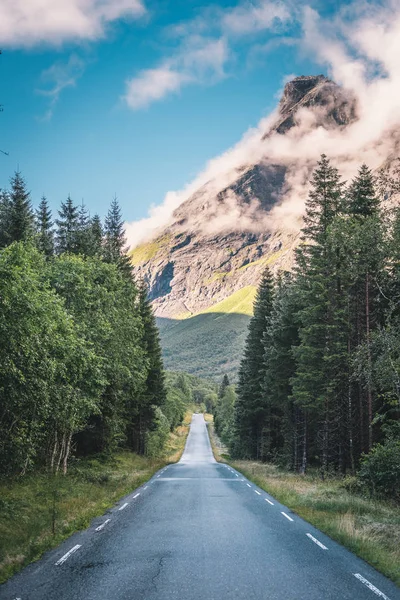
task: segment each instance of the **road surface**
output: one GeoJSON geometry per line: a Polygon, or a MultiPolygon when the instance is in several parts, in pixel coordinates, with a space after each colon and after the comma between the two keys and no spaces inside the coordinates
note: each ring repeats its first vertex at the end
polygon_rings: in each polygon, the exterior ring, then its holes
{"type": "Polygon", "coordinates": [[[203,416],[195,414],[184,453],[180,462],[159,472],[148,482],[121,500],[115,508],[93,522],[89,529],[74,535],[56,549],[49,552],[38,562],[31,565],[0,588],[0,598],[8,600],[200,600],[366,600],[382,599],[400,600],[400,590],[386,578],[304,521],[229,466],[216,463],[213,457],[203,416]]]}

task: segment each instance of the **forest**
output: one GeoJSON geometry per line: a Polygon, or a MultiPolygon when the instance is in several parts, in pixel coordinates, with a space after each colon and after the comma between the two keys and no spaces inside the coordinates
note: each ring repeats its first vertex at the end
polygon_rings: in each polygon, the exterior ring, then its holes
{"type": "Polygon", "coordinates": [[[364,164],[353,181],[344,184],[337,170],[323,154],[312,176],[301,236],[292,272],[281,272],[274,278],[267,267],[258,290],[235,391],[224,378],[214,412],[216,430],[228,446],[232,457],[274,462],[295,472],[304,473],[310,467],[317,468],[322,478],[335,474],[356,474],[373,491],[400,499],[400,207],[393,201],[400,188],[399,170],[383,171],[378,178],[364,164]]]}
{"type": "Polygon", "coordinates": [[[17,171],[11,180],[10,189],[0,192],[0,475],[23,475],[36,468],[46,468],[50,473],[67,472],[69,457],[106,456],[118,449],[129,449],[139,454],[153,456],[160,452],[170,430],[181,422],[186,411],[187,401],[178,381],[175,387],[166,382],[155,321],[143,282],[134,282],[125,248],[124,228],[118,201],[114,199],[103,224],[98,215],[90,216],[84,204],[76,206],[70,197],[63,202],[54,220],[45,196],[34,212],[26,183],[17,171]]]}

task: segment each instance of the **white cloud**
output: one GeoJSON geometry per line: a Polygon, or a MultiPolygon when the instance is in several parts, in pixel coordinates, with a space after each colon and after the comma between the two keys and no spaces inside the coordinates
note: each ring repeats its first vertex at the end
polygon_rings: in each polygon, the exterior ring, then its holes
{"type": "MultiPolygon", "coordinates": [[[[268,224],[297,221],[303,210],[309,176],[321,153],[326,153],[340,170],[346,181],[354,176],[359,166],[364,162],[374,169],[382,165],[389,155],[398,155],[400,144],[400,65],[398,58],[400,51],[400,8],[397,2],[389,0],[384,7],[377,8],[365,3],[356,3],[326,23],[311,7],[306,7],[300,18],[303,32],[299,47],[326,67],[332,78],[356,97],[358,120],[343,128],[325,128],[318,125],[318,115],[312,109],[303,111],[298,117],[297,125],[284,135],[275,134],[263,137],[277,118],[276,112],[260,122],[257,128],[248,132],[236,146],[209,162],[202,173],[182,191],[168,193],[163,204],[153,208],[148,218],[141,221],[140,227],[130,223],[128,230],[130,243],[134,245],[171,221],[173,211],[195,192],[202,188],[202,195],[210,201],[222,190],[237,178],[238,173],[258,162],[287,165],[284,199],[268,218],[268,224]]],[[[234,198],[230,197],[227,203],[227,215],[218,214],[218,219],[224,218],[225,227],[237,227],[237,213],[232,205],[234,198]],[[229,213],[233,214],[235,219],[226,219],[229,213]]]]}
{"type": "Polygon", "coordinates": [[[0,45],[14,47],[29,47],[43,43],[55,45],[59,45],[66,41],[92,40],[102,37],[108,24],[122,18],[138,18],[146,12],[142,0],[0,0],[0,45]]]}
{"type": "Polygon", "coordinates": [[[193,84],[215,83],[226,76],[225,66],[233,55],[231,40],[250,33],[266,31],[275,28],[277,24],[286,23],[290,18],[290,12],[286,4],[279,0],[259,0],[254,2],[245,1],[232,8],[225,10],[215,7],[207,8],[202,15],[193,20],[169,28],[169,34],[181,41],[178,49],[174,54],[153,68],[142,71],[126,82],[126,89],[123,99],[130,108],[135,109],[142,108],[154,101],[160,100],[169,94],[180,90],[184,85],[193,84]]]}
{"type": "Polygon", "coordinates": [[[133,109],[141,108],[146,106],[151,102],[160,99],[170,93],[178,91],[183,83],[188,81],[184,73],[176,72],[169,64],[153,69],[142,70],[136,77],[127,81],[126,86],[126,92],[124,99],[128,106],[133,109]]]}
{"type": "Polygon", "coordinates": [[[41,120],[51,120],[55,107],[63,90],[68,87],[74,87],[78,78],[82,76],[85,68],[85,62],[75,54],[71,54],[67,63],[59,62],[55,63],[41,74],[41,79],[45,87],[38,90],[38,93],[48,98],[49,102],[48,108],[44,116],[41,120]]]}
{"type": "Polygon", "coordinates": [[[262,0],[258,2],[247,2],[238,6],[223,14],[222,19],[222,27],[228,32],[238,35],[246,35],[265,30],[290,20],[291,15],[287,5],[282,2],[272,2],[268,0],[262,0]]]}
{"type": "Polygon", "coordinates": [[[197,36],[193,36],[185,42],[178,54],[158,67],[141,71],[138,75],[126,81],[126,90],[123,99],[130,108],[135,109],[142,108],[154,101],[159,100],[171,93],[179,91],[183,85],[194,83],[206,83],[224,77],[224,65],[228,56],[228,49],[224,39],[207,39],[197,36]]]}

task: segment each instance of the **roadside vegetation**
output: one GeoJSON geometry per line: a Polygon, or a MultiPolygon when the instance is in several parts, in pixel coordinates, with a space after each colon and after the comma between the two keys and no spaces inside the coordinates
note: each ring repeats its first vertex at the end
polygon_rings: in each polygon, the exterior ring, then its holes
{"type": "Polygon", "coordinates": [[[188,410],[182,423],[169,434],[162,454],[155,458],[138,455],[124,450],[107,457],[95,457],[72,460],[67,476],[41,472],[31,473],[25,477],[0,481],[0,584],[24,566],[37,559],[46,551],[56,546],[62,541],[78,530],[87,528],[94,517],[101,515],[110,508],[122,497],[146,481],[158,470],[167,464],[178,461],[183,451],[186,440],[193,410],[188,410]]]}

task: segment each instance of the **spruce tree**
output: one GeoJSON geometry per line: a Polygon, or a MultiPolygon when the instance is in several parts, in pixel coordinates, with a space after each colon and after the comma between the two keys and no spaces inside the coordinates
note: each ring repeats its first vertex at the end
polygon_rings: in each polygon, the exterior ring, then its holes
{"type": "Polygon", "coordinates": [[[54,253],[54,238],[52,214],[45,196],[43,196],[36,212],[36,233],[37,231],[36,241],[38,249],[48,257],[52,256],[54,253]]]}
{"type": "Polygon", "coordinates": [[[148,364],[147,373],[143,393],[139,400],[138,412],[134,426],[136,427],[136,450],[141,454],[145,452],[145,434],[155,426],[156,408],[163,405],[166,400],[166,389],[165,378],[159,334],[152,308],[148,298],[147,289],[143,281],[139,287],[139,294],[138,301],[139,313],[143,327],[142,347],[148,364]]]}
{"type": "Polygon", "coordinates": [[[77,253],[77,237],[79,226],[79,219],[78,208],[74,205],[70,196],[68,196],[67,200],[61,203],[61,208],[58,212],[60,218],[56,220],[57,229],[56,236],[57,250],[58,254],[66,252],[73,253],[77,253]]]}
{"type": "Polygon", "coordinates": [[[99,215],[95,214],[93,218],[91,219],[89,224],[90,234],[90,255],[95,256],[102,256],[103,250],[103,227],[99,215]]]}
{"type": "Polygon", "coordinates": [[[131,273],[131,267],[130,262],[125,250],[126,244],[124,225],[119,204],[117,198],[114,197],[106,217],[104,231],[105,235],[104,246],[104,257],[107,262],[117,264],[122,271],[129,274],[131,273]]]}
{"type": "Polygon", "coordinates": [[[237,389],[237,399],[235,407],[235,417],[234,436],[232,440],[232,451],[235,456],[246,458],[261,458],[262,434],[263,419],[265,411],[263,396],[263,386],[265,375],[264,352],[263,341],[265,332],[269,324],[272,309],[273,293],[273,278],[270,270],[266,267],[258,288],[254,304],[254,315],[250,321],[243,358],[240,365],[237,389]]]}
{"type": "Polygon", "coordinates": [[[230,384],[229,378],[227,374],[224,374],[219,390],[218,395],[219,398],[222,398],[225,392],[225,390],[230,384]]]}
{"type": "Polygon", "coordinates": [[[1,190],[0,193],[0,248],[6,247],[10,242],[10,222],[11,202],[9,194],[6,190],[1,190]]]}
{"type": "Polygon", "coordinates": [[[387,294],[381,294],[381,290],[386,288],[387,271],[384,256],[386,250],[383,232],[382,216],[380,212],[380,200],[377,192],[375,179],[366,165],[362,165],[357,175],[349,187],[347,194],[347,210],[349,217],[347,228],[347,234],[349,285],[349,347],[351,355],[358,350],[359,344],[365,344],[369,367],[363,370],[364,378],[352,386],[353,412],[359,434],[357,455],[371,450],[373,442],[373,417],[375,400],[372,379],[371,335],[382,324],[387,294]]]}
{"type": "Polygon", "coordinates": [[[270,323],[264,335],[264,356],[265,364],[264,401],[266,408],[264,427],[264,454],[266,459],[273,459],[277,457],[285,466],[298,471],[303,457],[304,446],[303,431],[304,414],[293,402],[291,381],[295,374],[296,364],[293,355],[293,349],[299,345],[298,330],[298,312],[299,308],[298,291],[291,274],[285,273],[278,277],[270,323]]]}
{"type": "Polygon", "coordinates": [[[304,412],[303,435],[304,443],[303,456],[299,470],[304,473],[309,454],[319,454],[323,477],[332,459],[338,465],[343,459],[337,424],[340,415],[343,383],[339,376],[340,370],[347,358],[346,336],[342,326],[345,319],[340,274],[340,253],[332,235],[332,227],[343,206],[343,187],[337,169],[331,166],[327,157],[323,155],[312,177],[302,233],[303,244],[296,252],[296,281],[299,291],[299,300],[301,307],[299,311],[299,345],[293,350],[296,361],[296,372],[292,382],[294,403],[304,412]],[[313,445],[312,440],[317,440],[317,444],[313,445]]]}
{"type": "Polygon", "coordinates": [[[92,250],[91,227],[90,218],[86,207],[83,200],[78,210],[77,226],[76,237],[76,246],[75,251],[77,254],[81,254],[85,256],[89,256],[93,255],[92,250]]]}
{"type": "Polygon", "coordinates": [[[34,216],[30,199],[30,195],[26,188],[26,183],[18,170],[11,179],[10,203],[9,207],[10,211],[9,216],[9,243],[16,241],[25,241],[32,237],[34,230],[34,216]]]}

